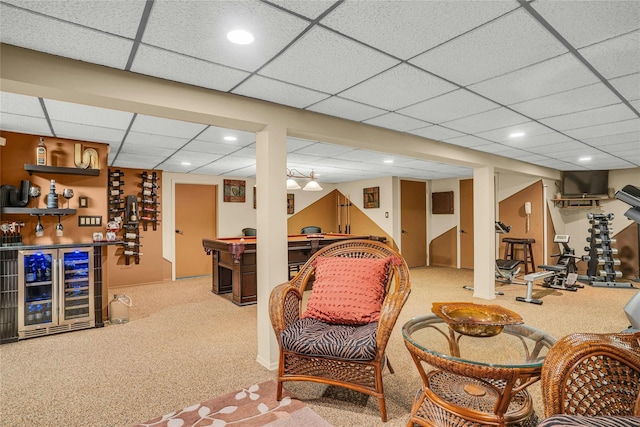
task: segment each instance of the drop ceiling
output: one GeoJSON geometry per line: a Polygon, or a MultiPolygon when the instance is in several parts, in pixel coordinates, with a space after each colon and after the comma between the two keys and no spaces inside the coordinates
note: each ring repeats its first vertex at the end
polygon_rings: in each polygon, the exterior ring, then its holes
{"type": "MultiPolygon", "coordinates": [[[[640,1],[560,1],[556,0],[516,1],[382,1],[276,0],[190,1],[161,0],[93,1],[89,0],[47,1],[0,0],[0,42],[109,67],[335,116],[559,170],[620,169],[640,167],[640,1]],[[254,33],[255,43],[243,46],[230,44],[226,32],[240,27],[254,33]]],[[[0,101],[0,130],[107,143],[111,145],[110,166],[244,177],[255,177],[255,134],[246,132],[28,96],[2,91],[0,101]]],[[[470,176],[473,172],[468,168],[307,140],[287,138],[288,166],[307,173],[313,168],[323,182],[340,182],[385,176],[431,179],[470,176]]]]}

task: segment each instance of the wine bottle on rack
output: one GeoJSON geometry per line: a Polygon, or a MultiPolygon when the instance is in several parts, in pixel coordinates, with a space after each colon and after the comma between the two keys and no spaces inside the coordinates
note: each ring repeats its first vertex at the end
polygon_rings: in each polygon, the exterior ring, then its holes
{"type": "Polygon", "coordinates": [[[43,166],[47,164],[47,150],[44,142],[44,138],[40,137],[38,147],[37,145],[36,152],[36,165],[38,165],[43,166]]]}
{"type": "Polygon", "coordinates": [[[50,209],[57,209],[58,207],[58,196],[56,192],[55,191],[55,180],[52,179],[50,182],[50,191],[48,195],[47,196],[47,208],[50,209]]]}

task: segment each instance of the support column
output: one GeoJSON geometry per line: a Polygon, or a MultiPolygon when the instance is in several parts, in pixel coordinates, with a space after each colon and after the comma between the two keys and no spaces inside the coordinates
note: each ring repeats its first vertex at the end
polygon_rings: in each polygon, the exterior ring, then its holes
{"type": "Polygon", "coordinates": [[[495,202],[494,179],[494,166],[474,167],[473,197],[474,201],[474,292],[473,296],[489,300],[495,299],[495,255],[496,251],[495,226],[495,202]]]}
{"type": "Polygon", "coordinates": [[[256,134],[256,175],[257,219],[256,223],[257,233],[257,327],[258,349],[257,361],[270,370],[277,369],[279,354],[278,345],[271,324],[269,314],[269,297],[272,289],[287,280],[287,225],[286,202],[286,127],[270,125],[256,134]]]}

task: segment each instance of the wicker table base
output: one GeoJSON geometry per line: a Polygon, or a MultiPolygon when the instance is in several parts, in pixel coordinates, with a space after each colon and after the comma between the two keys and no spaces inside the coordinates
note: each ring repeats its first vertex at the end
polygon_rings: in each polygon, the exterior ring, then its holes
{"type": "Polygon", "coordinates": [[[428,387],[418,390],[412,406],[412,414],[408,426],[416,424],[424,426],[451,427],[477,427],[491,425],[534,427],[538,424],[538,418],[534,412],[530,395],[525,389],[514,395],[507,411],[501,420],[493,413],[497,400],[503,391],[504,381],[497,381],[481,380],[462,376],[438,370],[429,373],[428,378],[428,387]]]}

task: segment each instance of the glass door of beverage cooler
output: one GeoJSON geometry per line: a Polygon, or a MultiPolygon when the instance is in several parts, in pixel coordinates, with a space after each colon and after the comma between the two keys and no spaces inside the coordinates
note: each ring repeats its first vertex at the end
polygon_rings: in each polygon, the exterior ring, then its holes
{"type": "Polygon", "coordinates": [[[93,260],[93,248],[83,248],[81,249],[72,249],[60,250],[60,282],[61,286],[60,295],[60,324],[72,324],[94,320],[93,260]]]}
{"type": "Polygon", "coordinates": [[[18,290],[19,304],[19,331],[26,331],[45,328],[58,323],[57,302],[57,283],[55,271],[56,250],[43,250],[41,251],[19,251],[19,275],[20,285],[18,290]]]}

